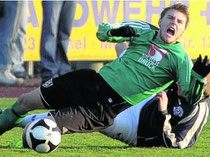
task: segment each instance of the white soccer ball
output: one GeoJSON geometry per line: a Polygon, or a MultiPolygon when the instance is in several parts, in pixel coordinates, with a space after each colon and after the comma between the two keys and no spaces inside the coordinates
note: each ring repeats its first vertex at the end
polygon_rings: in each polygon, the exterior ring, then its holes
{"type": "Polygon", "coordinates": [[[52,120],[44,118],[45,119],[38,119],[33,121],[26,126],[23,132],[23,146],[27,148],[30,148],[40,153],[48,153],[56,149],[60,143],[61,141],[61,135],[60,130],[55,122],[52,120]]]}

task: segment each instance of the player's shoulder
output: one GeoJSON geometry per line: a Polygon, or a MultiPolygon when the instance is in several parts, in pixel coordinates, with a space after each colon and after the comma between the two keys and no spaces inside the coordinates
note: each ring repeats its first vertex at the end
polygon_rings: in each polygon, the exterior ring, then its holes
{"type": "Polygon", "coordinates": [[[155,26],[147,22],[140,20],[132,20],[128,21],[124,21],[123,22],[122,21],[123,25],[128,25],[134,28],[142,29],[143,30],[157,30],[159,29],[155,26]]]}

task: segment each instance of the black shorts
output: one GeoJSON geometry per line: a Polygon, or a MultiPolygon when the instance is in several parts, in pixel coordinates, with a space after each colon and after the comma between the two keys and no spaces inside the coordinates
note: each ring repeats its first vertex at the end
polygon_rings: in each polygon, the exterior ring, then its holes
{"type": "Polygon", "coordinates": [[[119,96],[104,80],[100,75],[93,70],[87,69],[83,69],[77,71],[71,72],[56,78],[50,80],[46,82],[41,85],[41,94],[42,100],[47,108],[52,109],[56,109],[56,111],[52,113],[57,122],[61,128],[65,127],[68,131],[73,132],[80,132],[82,129],[82,132],[93,130],[101,129],[112,124],[114,118],[118,113],[131,106],[126,103],[124,99],[119,96]]]}
{"type": "Polygon", "coordinates": [[[58,109],[66,107],[70,105],[79,105],[88,103],[92,100],[90,99],[95,99],[97,96],[97,87],[98,75],[95,71],[91,70],[81,70],[77,71],[71,72],[53,79],[49,80],[41,85],[41,94],[46,106],[48,106],[48,108],[58,109]]]}

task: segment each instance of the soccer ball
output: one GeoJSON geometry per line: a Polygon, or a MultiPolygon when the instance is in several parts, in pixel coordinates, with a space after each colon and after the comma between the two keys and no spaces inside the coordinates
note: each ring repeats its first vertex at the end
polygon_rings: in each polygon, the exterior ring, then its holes
{"type": "Polygon", "coordinates": [[[61,141],[61,134],[60,130],[57,125],[54,121],[46,118],[42,119],[38,119],[33,121],[26,126],[23,132],[23,146],[26,148],[30,148],[40,153],[48,153],[56,149],[60,143],[61,141]]]}

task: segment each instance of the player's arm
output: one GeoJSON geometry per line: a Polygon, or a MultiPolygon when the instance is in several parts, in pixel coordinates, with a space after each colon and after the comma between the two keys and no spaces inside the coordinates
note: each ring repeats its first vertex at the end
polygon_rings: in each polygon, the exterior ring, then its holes
{"type": "Polygon", "coordinates": [[[188,102],[191,104],[197,104],[200,100],[201,97],[205,90],[206,84],[207,82],[205,78],[209,73],[210,71],[210,65],[208,59],[208,58],[206,55],[205,58],[202,60],[201,54],[197,59],[193,67],[192,73],[191,75],[191,79],[189,93],[189,98],[188,102]]]}
{"type": "Polygon", "coordinates": [[[158,28],[143,21],[139,20],[137,21],[125,21],[118,23],[111,24],[109,23],[101,23],[96,34],[97,38],[101,41],[116,42],[120,43],[118,42],[130,41],[130,42],[137,37],[141,37],[141,34],[151,30],[157,30],[158,28]]]}
{"type": "Polygon", "coordinates": [[[165,146],[163,140],[162,136],[163,132],[163,128],[167,126],[168,127],[171,128],[171,126],[170,124],[169,121],[171,117],[167,110],[168,104],[168,98],[166,94],[166,91],[162,91],[156,95],[156,98],[152,101],[149,102],[142,111],[141,114],[141,118],[140,118],[138,134],[137,141],[137,146],[142,147],[152,147],[157,146],[157,147],[161,146],[165,146]],[[165,124],[168,123],[169,123],[168,125],[165,124]],[[158,107],[158,111],[157,109],[158,107]]]}
{"type": "Polygon", "coordinates": [[[193,112],[179,122],[176,126],[172,127],[169,121],[170,120],[170,116],[168,115],[169,118],[166,118],[165,122],[164,122],[161,140],[164,146],[168,148],[178,148],[183,149],[192,146],[196,141],[206,122],[207,122],[208,116],[208,110],[209,110],[208,106],[206,102],[204,102],[199,104],[198,104],[193,111],[193,112]]]}
{"type": "Polygon", "coordinates": [[[110,24],[108,23],[101,23],[99,26],[98,30],[96,34],[97,38],[101,41],[118,42],[120,42],[129,41],[132,36],[137,36],[135,31],[132,27],[127,24],[124,24],[123,22],[121,23],[110,24]]]}
{"type": "MultiPolygon", "coordinates": [[[[192,70],[190,70],[190,66],[185,66],[189,69],[184,72],[180,70],[181,73],[179,77],[182,78],[177,82],[179,82],[183,91],[183,95],[189,104],[193,104],[192,105],[197,104],[199,101],[203,92],[205,85],[206,85],[205,78],[208,74],[210,70],[210,63],[209,65],[207,55],[203,61],[200,55],[199,57],[192,68],[192,70]],[[182,77],[180,76],[184,74],[187,76],[182,77]],[[187,83],[188,82],[190,83],[187,83]]],[[[182,66],[181,68],[183,68],[182,66]]]]}
{"type": "Polygon", "coordinates": [[[167,107],[168,109],[168,98],[166,92],[167,91],[163,91],[159,93],[158,93],[156,97],[159,99],[158,110],[158,114],[159,124],[160,126],[158,130],[159,130],[159,137],[160,145],[167,147],[170,147],[165,143],[166,138],[170,140],[171,143],[173,143],[173,146],[169,146],[172,147],[177,147],[176,143],[176,139],[175,135],[172,130],[172,127],[170,123],[171,116],[168,112],[167,107]]]}
{"type": "Polygon", "coordinates": [[[169,113],[167,111],[168,103],[167,90],[163,91],[162,91],[158,93],[157,93],[156,97],[159,99],[158,110],[158,111],[162,113],[163,115],[169,113]]]}
{"type": "MultiPolygon", "coordinates": [[[[160,133],[159,137],[162,144],[161,145],[166,147],[169,148],[182,148],[180,149],[186,148],[192,146],[195,142],[208,118],[208,114],[209,109],[207,103],[208,102],[203,102],[197,105],[191,113],[181,120],[180,120],[178,124],[174,126],[171,125],[170,121],[171,115],[167,112],[168,98],[165,91],[164,91],[157,94],[157,98],[159,98],[158,111],[160,112],[158,117],[162,128],[162,130],[160,133]]],[[[181,90],[178,85],[178,93],[182,92],[181,91],[181,90]]],[[[189,106],[189,109],[191,109],[191,106],[189,106]]]]}
{"type": "Polygon", "coordinates": [[[207,83],[206,79],[200,76],[199,74],[192,70],[192,73],[191,78],[189,91],[188,96],[188,100],[189,104],[193,104],[193,105],[197,104],[200,100],[205,90],[206,84],[207,83]]]}

